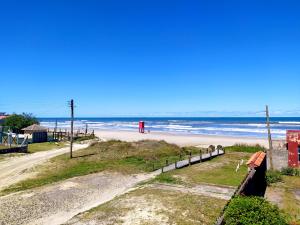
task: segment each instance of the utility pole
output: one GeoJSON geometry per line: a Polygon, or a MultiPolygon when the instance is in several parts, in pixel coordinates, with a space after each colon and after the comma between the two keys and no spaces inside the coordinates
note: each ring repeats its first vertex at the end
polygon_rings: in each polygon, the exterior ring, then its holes
{"type": "Polygon", "coordinates": [[[73,129],[74,113],[74,102],[72,98],[70,103],[71,111],[71,128],[70,143],[70,158],[72,158],[73,142],[73,129]]]}
{"type": "Polygon", "coordinates": [[[273,170],[273,159],[272,155],[273,157],[272,152],[273,151],[272,140],[271,136],[270,123],[269,112],[268,105],[266,105],[266,119],[268,134],[269,150],[269,157],[270,165],[270,169],[273,170]]]}
{"type": "Polygon", "coordinates": [[[56,132],[57,130],[57,118],[55,122],[55,127],[54,131],[56,132]]]}

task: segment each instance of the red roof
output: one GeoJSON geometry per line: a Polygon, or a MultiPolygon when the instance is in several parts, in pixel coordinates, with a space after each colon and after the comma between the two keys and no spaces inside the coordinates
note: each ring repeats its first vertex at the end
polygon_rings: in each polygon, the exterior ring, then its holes
{"type": "Polygon", "coordinates": [[[9,116],[0,116],[0,120],[7,118],[9,116]]]}
{"type": "Polygon", "coordinates": [[[266,155],[267,154],[262,151],[260,151],[255,153],[254,153],[249,160],[248,159],[247,165],[252,168],[259,167],[263,161],[266,155]]]}

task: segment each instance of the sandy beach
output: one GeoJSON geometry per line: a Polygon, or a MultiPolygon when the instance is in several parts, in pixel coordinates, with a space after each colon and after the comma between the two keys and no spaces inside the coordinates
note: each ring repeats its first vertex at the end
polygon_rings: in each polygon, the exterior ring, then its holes
{"type": "Polygon", "coordinates": [[[169,143],[176,144],[180,146],[192,146],[207,147],[210,145],[215,145],[230,146],[236,144],[247,144],[252,145],[259,144],[266,147],[269,145],[267,139],[259,138],[238,137],[220,136],[205,135],[189,134],[178,134],[162,132],[154,132],[141,134],[136,131],[107,130],[95,131],[95,135],[100,138],[106,140],[115,139],[125,141],[136,141],[148,139],[155,140],[163,140],[169,143]]]}

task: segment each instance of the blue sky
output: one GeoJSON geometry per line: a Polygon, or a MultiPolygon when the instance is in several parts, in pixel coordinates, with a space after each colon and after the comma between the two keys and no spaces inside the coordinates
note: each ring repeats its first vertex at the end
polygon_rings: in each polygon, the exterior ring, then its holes
{"type": "Polygon", "coordinates": [[[300,2],[287,0],[277,1],[197,1],[127,0],[93,1],[89,0],[7,1],[1,0],[0,5],[0,70],[1,82],[0,111],[13,112],[31,112],[38,116],[68,116],[67,100],[74,98],[77,116],[132,116],[136,115],[161,116],[258,116],[266,104],[270,104],[271,114],[278,116],[300,116],[300,2]]]}

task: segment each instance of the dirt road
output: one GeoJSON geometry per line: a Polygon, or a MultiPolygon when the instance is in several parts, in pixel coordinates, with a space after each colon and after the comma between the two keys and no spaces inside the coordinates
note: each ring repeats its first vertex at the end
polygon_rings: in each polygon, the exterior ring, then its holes
{"type": "Polygon", "coordinates": [[[47,224],[55,225],[64,223],[79,213],[83,212],[97,206],[131,190],[137,183],[152,178],[160,172],[154,172],[150,174],[127,175],[123,175],[119,173],[113,173],[103,172],[101,173],[93,174],[69,179],[61,182],[46,186],[12,194],[0,197],[0,216],[2,224],[18,225],[47,224]]]}
{"type": "MultiPolygon", "coordinates": [[[[18,157],[9,158],[0,162],[0,190],[1,190],[8,186],[30,177],[34,175],[32,168],[37,165],[41,164],[51,158],[69,152],[69,147],[64,148],[56,149],[52,150],[39,152],[18,157]]],[[[88,147],[88,144],[74,144],[74,151],[84,148],[88,147]]]]}

